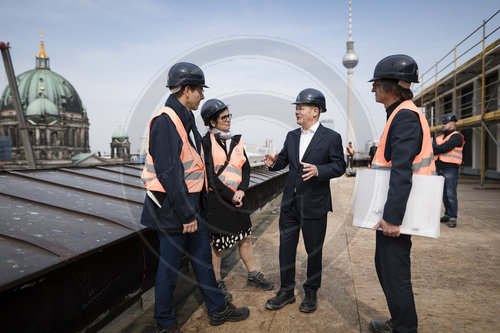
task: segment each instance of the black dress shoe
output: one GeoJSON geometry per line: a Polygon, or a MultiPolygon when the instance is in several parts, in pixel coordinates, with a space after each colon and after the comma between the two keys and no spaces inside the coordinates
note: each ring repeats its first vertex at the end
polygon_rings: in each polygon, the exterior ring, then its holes
{"type": "Polygon", "coordinates": [[[455,228],[457,225],[457,218],[450,218],[447,224],[448,227],[451,228],[455,228]]]}
{"type": "Polygon", "coordinates": [[[241,321],[247,319],[249,316],[250,310],[246,307],[236,308],[233,304],[229,302],[225,302],[224,306],[222,306],[219,310],[209,317],[209,323],[214,326],[217,326],[225,323],[226,321],[235,322],[241,321]]]}
{"type": "Polygon", "coordinates": [[[268,300],[265,305],[265,308],[269,310],[277,310],[283,308],[285,305],[290,304],[295,302],[295,297],[293,291],[289,292],[287,292],[280,290],[276,296],[272,298],[268,299],[268,300]]]}
{"type": "Polygon", "coordinates": [[[371,320],[369,324],[369,328],[371,332],[378,333],[393,333],[392,322],[391,320],[386,321],[376,320],[371,320]]]}
{"type": "Polygon", "coordinates": [[[445,223],[449,221],[450,217],[449,219],[449,216],[445,215],[441,217],[440,220],[441,223],[445,223]]]}
{"type": "Polygon", "coordinates": [[[300,311],[306,313],[310,313],[314,312],[317,308],[317,291],[315,290],[311,290],[309,291],[305,291],[305,297],[299,308],[300,311]]]}

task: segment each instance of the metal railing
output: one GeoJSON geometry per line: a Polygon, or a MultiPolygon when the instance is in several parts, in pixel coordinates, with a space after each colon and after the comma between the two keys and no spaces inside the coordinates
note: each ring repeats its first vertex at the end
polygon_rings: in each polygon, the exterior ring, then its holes
{"type": "Polygon", "coordinates": [[[420,75],[420,83],[413,87],[413,91],[415,95],[422,94],[435,87],[439,81],[457,70],[457,68],[465,64],[473,55],[478,54],[483,51],[483,44],[500,38],[500,10],[483,22],[483,24],[478,27],[460,42],[451,50],[435,63],[436,64],[420,75]]]}
{"type": "Polygon", "coordinates": [[[495,136],[489,129],[486,123],[488,119],[498,121],[500,117],[498,109],[498,93],[499,77],[498,70],[487,72],[486,67],[491,65],[485,61],[488,54],[496,54],[500,46],[500,10],[498,10],[451,50],[420,76],[420,84],[413,87],[416,103],[420,102],[422,110],[429,122],[431,129],[439,123],[439,118],[445,113],[451,112],[461,118],[463,123],[471,124],[481,130],[481,156],[480,160],[481,170],[481,187],[484,183],[486,168],[486,144],[488,135],[493,143],[499,146],[495,136]],[[460,83],[457,87],[457,74],[476,68],[476,78],[480,79],[480,85],[470,81],[460,83]],[[444,88],[450,93],[444,93],[441,89],[452,84],[451,88],[444,88]]]}
{"type": "MultiPolygon", "coordinates": [[[[481,96],[482,90],[481,84],[474,89],[472,83],[468,83],[456,89],[455,109],[453,106],[453,92],[450,92],[443,96],[443,102],[439,104],[438,108],[436,110],[435,100],[429,103],[424,103],[421,108],[429,123],[430,127],[439,125],[441,122],[441,117],[447,113],[454,113],[458,119],[463,119],[481,113],[482,102],[479,98],[474,100],[473,96],[481,96]]],[[[486,84],[485,85],[486,96],[485,97],[485,113],[497,111],[498,109],[498,89],[500,82],[500,80],[497,75],[497,79],[486,84]]]]}

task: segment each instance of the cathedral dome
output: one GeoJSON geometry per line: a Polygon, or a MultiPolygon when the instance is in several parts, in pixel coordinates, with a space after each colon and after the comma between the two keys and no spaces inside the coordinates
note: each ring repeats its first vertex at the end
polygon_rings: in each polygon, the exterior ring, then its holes
{"type": "Polygon", "coordinates": [[[112,135],[112,139],[118,138],[116,139],[128,138],[128,134],[125,131],[120,125],[113,133],[112,135]]]}
{"type": "Polygon", "coordinates": [[[58,114],[58,109],[56,105],[51,101],[45,97],[41,97],[34,100],[34,101],[29,104],[26,110],[26,114],[27,116],[38,115],[53,115],[57,116],[58,114]]]}
{"type": "MultiPolygon", "coordinates": [[[[22,106],[24,110],[30,109],[30,113],[39,115],[45,112],[41,109],[35,110],[35,107],[48,106],[47,100],[33,104],[38,98],[45,98],[49,101],[56,107],[57,113],[54,114],[52,104],[50,107],[50,114],[59,115],[59,111],[78,113],[85,113],[80,97],[74,87],[62,76],[50,70],[49,61],[49,57],[45,54],[43,40],[41,44],[40,52],[36,58],[36,68],[23,73],[16,77],[22,106]]],[[[7,86],[0,99],[0,111],[14,109],[12,98],[9,85],[7,86]]]]}

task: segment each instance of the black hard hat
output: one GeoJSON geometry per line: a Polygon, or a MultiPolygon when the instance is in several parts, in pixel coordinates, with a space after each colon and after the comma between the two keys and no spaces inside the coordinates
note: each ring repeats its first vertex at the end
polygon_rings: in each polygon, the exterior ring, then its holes
{"type": "Polygon", "coordinates": [[[444,114],[442,120],[442,124],[446,124],[452,121],[455,122],[457,121],[457,119],[455,115],[451,113],[446,113],[448,114],[444,114]]]}
{"type": "Polygon", "coordinates": [[[184,85],[200,85],[207,88],[209,87],[205,85],[205,79],[203,71],[199,67],[194,64],[186,62],[180,62],[173,65],[170,69],[168,75],[167,83],[167,87],[171,88],[184,85]]]}
{"type": "Polygon", "coordinates": [[[386,57],[379,61],[375,68],[373,78],[369,82],[381,79],[393,79],[417,83],[419,83],[418,78],[418,66],[414,59],[409,56],[401,54],[397,54],[386,57]]]}
{"type": "Polygon", "coordinates": [[[202,107],[201,112],[201,116],[206,126],[209,126],[209,121],[210,117],[226,108],[228,108],[228,105],[227,105],[220,100],[218,99],[210,99],[205,102],[202,107]]]}
{"type": "Polygon", "coordinates": [[[324,95],[318,90],[312,88],[309,88],[302,90],[298,95],[295,102],[291,104],[311,104],[316,105],[320,107],[320,112],[326,112],[326,101],[324,95]]]}

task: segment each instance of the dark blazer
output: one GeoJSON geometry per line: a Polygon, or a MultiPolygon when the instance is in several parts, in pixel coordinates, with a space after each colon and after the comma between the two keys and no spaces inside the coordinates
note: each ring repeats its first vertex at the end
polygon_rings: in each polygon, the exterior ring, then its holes
{"type": "MultiPolygon", "coordinates": [[[[140,223],[156,230],[160,230],[170,233],[182,233],[184,224],[190,223],[194,219],[200,220],[205,214],[206,206],[206,193],[204,189],[198,193],[189,193],[184,180],[184,168],[180,156],[183,143],[174,124],[168,115],[162,114],[153,120],[149,135],[149,152],[153,159],[156,173],[161,184],[166,190],[165,197],[162,202],[162,207],[158,208],[154,202],[146,194],[140,223]]],[[[190,144],[200,152],[202,138],[197,129],[192,111],[188,111],[177,99],[174,95],[170,95],[165,104],[176,112],[183,124],[187,132],[192,131],[196,141],[190,144]]]]}
{"type": "Polygon", "coordinates": [[[282,212],[287,212],[294,197],[303,218],[314,219],[324,216],[328,211],[332,211],[331,195],[330,188],[330,179],[338,177],[344,174],[346,167],[341,136],[336,132],[327,128],[320,124],[311,141],[303,157],[302,162],[312,164],[317,167],[319,175],[306,181],[302,180],[303,168],[299,161],[299,148],[301,128],[288,132],[283,148],[279,154],[275,164],[269,170],[279,170],[284,168],[289,164],[289,172],[283,194],[281,208],[282,212]]]}

